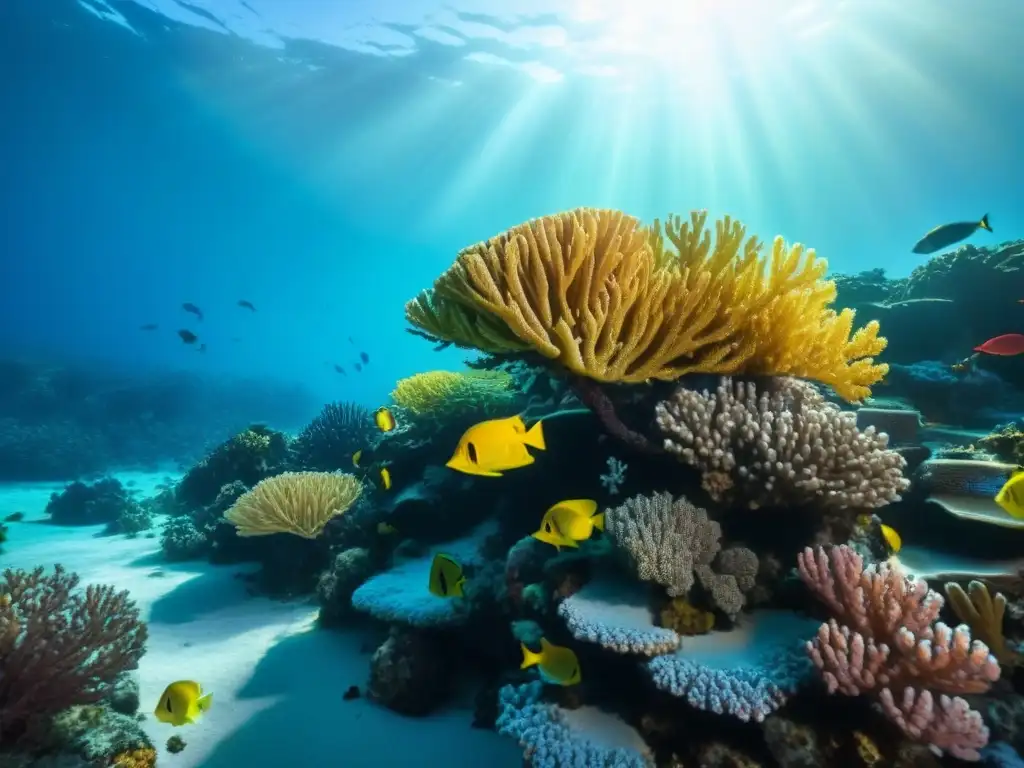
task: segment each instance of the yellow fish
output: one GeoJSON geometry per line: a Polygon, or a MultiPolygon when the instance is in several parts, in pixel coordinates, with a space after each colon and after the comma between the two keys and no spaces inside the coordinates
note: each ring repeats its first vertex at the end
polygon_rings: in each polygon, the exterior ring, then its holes
{"type": "Polygon", "coordinates": [[[526,669],[537,664],[543,678],[549,682],[566,686],[574,685],[581,682],[581,674],[578,660],[575,654],[571,649],[551,644],[545,638],[541,638],[541,649],[539,653],[531,651],[526,645],[521,643],[523,658],[520,669],[526,669]]]}
{"type": "Polygon", "coordinates": [[[464,595],[463,588],[466,580],[461,567],[454,559],[447,555],[438,552],[433,558],[429,578],[429,592],[438,597],[460,597],[464,595]]]}
{"type": "Polygon", "coordinates": [[[390,410],[386,407],[379,407],[374,413],[374,420],[376,425],[381,431],[386,433],[394,430],[396,426],[396,422],[394,417],[390,410]]]}
{"type": "Polygon", "coordinates": [[[183,680],[169,684],[161,696],[153,715],[160,721],[175,726],[195,723],[199,714],[208,711],[212,703],[212,694],[203,695],[199,684],[193,681],[183,680]]]}
{"type": "Polygon", "coordinates": [[[380,469],[379,477],[380,475],[380,484],[383,490],[390,490],[392,483],[391,474],[387,467],[384,467],[380,469]]]}
{"type": "Polygon", "coordinates": [[[591,538],[594,529],[603,530],[604,524],[604,513],[597,513],[597,502],[586,498],[559,502],[548,509],[543,518],[540,529],[532,535],[540,541],[551,544],[560,550],[561,546],[578,547],[578,542],[591,538]]]}
{"type": "Polygon", "coordinates": [[[446,465],[450,468],[467,474],[491,477],[500,477],[504,471],[523,467],[533,463],[535,459],[527,449],[527,445],[541,450],[546,450],[541,421],[528,430],[522,418],[518,415],[509,418],[484,421],[468,429],[461,438],[452,457],[446,465]]]}
{"type": "Polygon", "coordinates": [[[902,541],[901,537],[896,530],[885,524],[880,526],[883,537],[893,553],[898,553],[901,549],[902,545],[902,541]]]}
{"type": "Polygon", "coordinates": [[[360,467],[359,463],[362,457],[363,452],[361,448],[355,452],[352,457],[352,462],[355,469],[360,467]]]}
{"type": "Polygon", "coordinates": [[[383,535],[389,535],[393,534],[397,532],[397,528],[385,522],[379,522],[377,528],[378,534],[383,535]]]}
{"type": "Polygon", "coordinates": [[[995,502],[1014,518],[1024,518],[1024,472],[1018,472],[1007,480],[995,497],[995,502]]]}

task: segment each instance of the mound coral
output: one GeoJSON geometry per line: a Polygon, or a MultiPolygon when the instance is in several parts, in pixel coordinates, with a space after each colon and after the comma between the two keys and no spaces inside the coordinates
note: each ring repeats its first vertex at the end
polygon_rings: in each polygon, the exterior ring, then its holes
{"type": "Polygon", "coordinates": [[[287,472],[263,480],[251,490],[243,494],[225,514],[223,518],[235,525],[237,535],[242,537],[289,533],[309,539],[317,538],[331,519],[347,511],[359,499],[363,485],[355,476],[341,473],[306,472],[287,472]]]}
{"type": "Polygon", "coordinates": [[[144,650],[148,632],[136,606],[126,592],[116,592],[112,586],[89,585],[84,593],[77,592],[79,577],[57,565],[52,574],[46,575],[41,567],[30,572],[7,569],[0,581],[0,743],[11,745],[23,738],[36,736],[40,721],[72,706],[97,703],[110,690],[123,671],[136,668],[144,650]]]}
{"type": "Polygon", "coordinates": [[[688,373],[792,375],[822,381],[851,401],[861,400],[888,370],[870,359],[886,346],[874,321],[852,335],[854,311],[834,312],[835,286],[822,278],[828,265],[811,251],[776,238],[769,257],[756,237],[746,238],[744,225],[727,217],[716,223],[714,239],[705,228],[706,212],[694,212],[687,222],[676,216],[648,228],[620,211],[583,208],[535,219],[460,252],[454,264],[405,308],[415,332],[427,338],[492,353],[537,352],[573,373],[602,382],[636,383],[652,379],[674,380],[688,373]]]}
{"type": "Polygon", "coordinates": [[[391,394],[394,402],[417,416],[431,415],[439,418],[464,410],[473,409],[498,410],[512,407],[516,394],[512,386],[513,380],[511,375],[502,371],[475,370],[459,372],[437,371],[424,372],[399,380],[391,394]]]}
{"type": "Polygon", "coordinates": [[[909,737],[966,760],[977,760],[990,735],[980,716],[962,698],[945,694],[973,694],[985,692],[1000,675],[999,663],[984,643],[972,639],[967,625],[951,628],[937,620],[945,601],[921,579],[912,580],[887,562],[866,568],[860,555],[845,545],[828,551],[806,549],[798,557],[800,577],[836,617],[821,626],[815,639],[807,644],[807,651],[830,691],[849,695],[876,694],[886,716],[909,737]]]}
{"type": "Polygon", "coordinates": [[[856,414],[827,403],[814,386],[792,379],[777,380],[772,388],[760,390],[754,383],[723,379],[714,393],[678,388],[672,398],[656,406],[658,427],[666,434],[665,449],[702,471],[704,487],[716,501],[740,501],[753,508],[776,504],[819,503],[832,508],[875,508],[897,500],[910,484],[901,474],[906,461],[897,453],[887,449],[888,437],[869,428],[862,433],[856,426],[856,414]]]}

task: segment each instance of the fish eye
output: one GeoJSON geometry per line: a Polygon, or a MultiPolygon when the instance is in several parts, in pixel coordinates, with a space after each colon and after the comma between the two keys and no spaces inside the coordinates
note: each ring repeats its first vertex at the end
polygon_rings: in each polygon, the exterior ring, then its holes
{"type": "Polygon", "coordinates": [[[166,709],[168,713],[172,713],[172,708],[171,701],[170,697],[168,697],[165,703],[166,709]]]}
{"type": "Polygon", "coordinates": [[[475,447],[474,443],[470,442],[467,445],[467,450],[470,461],[475,464],[478,463],[477,451],[475,447]]]}
{"type": "Polygon", "coordinates": [[[551,527],[550,523],[545,523],[545,527],[544,528],[546,533],[550,533],[551,531],[551,527]]]}

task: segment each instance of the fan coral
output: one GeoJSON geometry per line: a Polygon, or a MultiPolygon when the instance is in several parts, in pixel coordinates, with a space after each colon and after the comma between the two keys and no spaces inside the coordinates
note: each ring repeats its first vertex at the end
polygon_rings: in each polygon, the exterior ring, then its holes
{"type": "Polygon", "coordinates": [[[406,315],[416,333],[435,340],[494,353],[535,351],[573,373],[599,381],[633,383],[652,379],[674,380],[688,373],[788,374],[822,381],[850,400],[861,400],[888,370],[870,359],[886,347],[874,321],[852,335],[854,311],[828,309],[835,298],[835,285],[822,279],[828,265],[811,251],[776,238],[769,257],[756,237],[746,238],[744,225],[727,217],[716,223],[714,239],[705,228],[706,212],[693,212],[688,222],[673,216],[666,223],[643,229],[637,219],[617,211],[581,208],[535,219],[460,252],[454,265],[437,279],[432,288],[406,304],[406,315]]]}
{"type": "Polygon", "coordinates": [[[242,495],[224,515],[225,519],[235,525],[237,534],[242,537],[268,535],[276,533],[290,533],[309,539],[317,538],[331,519],[347,511],[358,499],[362,490],[362,483],[353,475],[338,473],[304,472],[287,472],[264,480],[251,490],[242,495]]]}
{"type": "Polygon", "coordinates": [[[887,436],[869,428],[861,433],[856,427],[856,413],[842,411],[825,400],[814,386],[792,379],[781,379],[759,393],[756,384],[723,378],[714,394],[678,388],[672,398],[657,405],[657,425],[667,435],[664,447],[685,462],[702,470],[704,487],[716,501],[744,501],[752,508],[776,504],[819,503],[832,508],[873,508],[897,501],[910,484],[901,474],[906,461],[897,453],[887,449],[887,436]]]}
{"type": "Polygon", "coordinates": [[[439,417],[464,410],[482,408],[497,411],[513,407],[516,392],[512,388],[513,379],[511,375],[502,371],[476,370],[460,372],[434,371],[421,373],[399,380],[391,394],[393,402],[418,416],[433,415],[439,417]]]}
{"type": "Polygon", "coordinates": [[[292,447],[295,462],[297,466],[307,470],[331,471],[350,466],[355,452],[366,447],[374,436],[372,413],[366,408],[353,402],[336,402],[325,405],[320,412],[302,431],[296,439],[292,447]]]}
{"type": "Polygon", "coordinates": [[[887,563],[865,568],[862,557],[845,545],[830,550],[806,548],[797,561],[801,578],[828,607],[835,617],[819,628],[816,639],[806,644],[808,652],[830,691],[853,695],[877,693],[885,713],[910,737],[930,744],[963,759],[978,760],[978,750],[988,742],[988,731],[979,715],[960,698],[935,697],[927,689],[936,689],[943,693],[980,693],[986,691],[1000,675],[999,663],[982,641],[972,641],[969,628],[964,624],[954,629],[936,620],[945,601],[921,579],[912,580],[887,563]]]}
{"type": "Polygon", "coordinates": [[[116,592],[112,586],[89,585],[84,593],[76,592],[80,578],[57,565],[49,576],[40,567],[30,572],[8,569],[0,582],[0,699],[0,741],[6,745],[34,735],[38,722],[74,705],[99,702],[123,671],[136,668],[145,647],[147,629],[127,592],[116,592]]]}

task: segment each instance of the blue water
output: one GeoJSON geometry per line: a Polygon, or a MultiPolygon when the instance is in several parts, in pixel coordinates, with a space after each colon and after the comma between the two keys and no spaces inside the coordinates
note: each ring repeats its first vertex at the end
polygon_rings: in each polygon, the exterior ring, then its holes
{"type": "Polygon", "coordinates": [[[7,0],[1,9],[0,174],[0,344],[70,356],[301,381],[320,399],[345,397],[371,405],[385,397],[396,377],[460,362],[460,352],[437,356],[428,344],[405,333],[402,306],[449,264],[459,248],[534,216],[582,205],[619,207],[644,219],[698,207],[733,214],[765,238],[778,234],[815,246],[837,272],[881,267],[902,276],[921,261],[909,247],[935,224],[990,214],[996,235],[977,234],[975,242],[1010,240],[1024,230],[1019,198],[1024,156],[1019,134],[1024,104],[1012,72],[1024,71],[1024,56],[1014,34],[1024,20],[1024,6],[1012,0],[942,2],[689,2],[672,11],[654,3],[523,1],[514,13],[495,0],[449,4],[388,0],[331,4],[307,0],[7,0]],[[205,356],[180,343],[169,329],[190,326],[178,307],[187,300],[204,308],[205,356]],[[351,365],[360,349],[372,357],[366,372],[340,378],[332,364],[351,365]],[[234,306],[243,297],[258,306],[255,316],[234,306]],[[145,322],[161,323],[159,335],[138,332],[145,322]]]}

